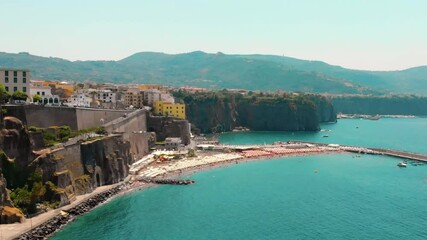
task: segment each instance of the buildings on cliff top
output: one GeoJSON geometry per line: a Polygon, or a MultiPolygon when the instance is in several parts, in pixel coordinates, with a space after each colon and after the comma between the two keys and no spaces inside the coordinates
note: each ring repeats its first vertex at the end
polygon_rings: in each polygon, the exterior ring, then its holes
{"type": "MultiPolygon", "coordinates": [[[[185,104],[176,104],[174,98],[169,92],[170,88],[166,86],[151,84],[141,84],[137,85],[127,84],[100,84],[88,82],[80,83],[72,83],[61,81],[30,80],[30,72],[27,70],[11,69],[0,69],[0,83],[4,84],[8,92],[12,93],[18,90],[27,94],[30,101],[36,104],[51,105],[63,105],[71,107],[78,107],[112,109],[140,109],[148,106],[154,109],[155,114],[186,119],[185,108],[185,104]],[[37,101],[33,101],[35,94],[40,96],[37,101]]],[[[203,91],[206,89],[198,88],[191,88],[187,87],[186,90],[199,91],[203,91]]]]}
{"type": "Polygon", "coordinates": [[[162,101],[156,101],[154,107],[154,113],[159,115],[170,116],[176,117],[182,119],[186,119],[185,104],[173,103],[162,101]]]}
{"type": "Polygon", "coordinates": [[[30,85],[30,71],[25,69],[0,69],[0,83],[4,85],[6,90],[7,91],[11,94],[12,94],[17,91],[21,91],[28,94],[29,93],[30,85]]]}

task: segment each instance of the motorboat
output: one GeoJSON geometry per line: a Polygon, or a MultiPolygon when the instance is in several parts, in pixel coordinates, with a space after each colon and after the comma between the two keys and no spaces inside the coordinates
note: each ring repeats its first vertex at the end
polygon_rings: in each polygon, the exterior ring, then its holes
{"type": "Polygon", "coordinates": [[[399,167],[407,167],[407,163],[405,162],[400,162],[396,165],[399,167]]]}

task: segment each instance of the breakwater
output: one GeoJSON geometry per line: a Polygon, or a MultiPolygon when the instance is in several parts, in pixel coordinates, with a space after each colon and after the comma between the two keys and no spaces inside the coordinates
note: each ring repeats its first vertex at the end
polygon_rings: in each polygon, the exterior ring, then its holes
{"type": "Polygon", "coordinates": [[[288,141],[288,143],[297,144],[308,144],[325,147],[326,146],[337,148],[337,149],[349,152],[356,153],[368,154],[377,155],[383,155],[400,158],[417,161],[423,162],[427,163],[427,155],[423,154],[404,151],[390,149],[378,148],[357,147],[353,146],[347,146],[335,144],[328,144],[312,142],[296,141],[288,141]]]}
{"type": "Polygon", "coordinates": [[[40,225],[29,231],[19,236],[15,239],[19,240],[46,239],[61,229],[67,224],[75,219],[76,217],[88,212],[99,205],[118,193],[122,190],[124,185],[120,183],[120,185],[105,191],[94,196],[89,198],[76,206],[62,211],[61,213],[40,225]]]}
{"type": "Polygon", "coordinates": [[[176,185],[187,185],[194,184],[195,182],[194,180],[190,180],[172,179],[155,179],[145,178],[138,181],[149,183],[159,184],[176,185]]]}

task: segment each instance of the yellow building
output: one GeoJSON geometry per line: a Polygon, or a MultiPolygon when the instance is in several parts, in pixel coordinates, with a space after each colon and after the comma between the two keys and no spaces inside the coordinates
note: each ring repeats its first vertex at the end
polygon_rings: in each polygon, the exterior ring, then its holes
{"type": "Polygon", "coordinates": [[[185,106],[185,104],[172,103],[168,102],[160,101],[156,101],[154,105],[154,113],[156,114],[160,114],[166,116],[172,116],[183,119],[186,119],[185,106]]]}

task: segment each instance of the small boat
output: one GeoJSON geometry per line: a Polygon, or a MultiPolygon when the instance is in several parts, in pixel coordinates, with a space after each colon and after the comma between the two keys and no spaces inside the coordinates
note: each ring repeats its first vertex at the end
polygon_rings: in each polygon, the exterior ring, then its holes
{"type": "Polygon", "coordinates": [[[329,137],[328,135],[323,135],[324,138],[329,137]]]}
{"type": "Polygon", "coordinates": [[[407,167],[407,163],[405,162],[400,162],[396,165],[399,167],[407,167]]]}
{"type": "Polygon", "coordinates": [[[367,117],[367,119],[372,120],[378,120],[382,117],[381,116],[377,114],[378,115],[372,116],[367,117]]]}

